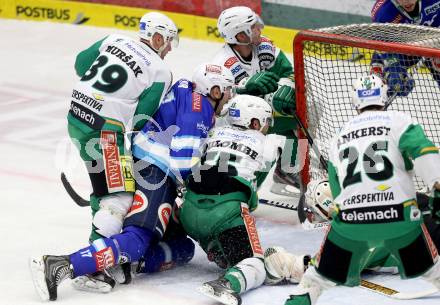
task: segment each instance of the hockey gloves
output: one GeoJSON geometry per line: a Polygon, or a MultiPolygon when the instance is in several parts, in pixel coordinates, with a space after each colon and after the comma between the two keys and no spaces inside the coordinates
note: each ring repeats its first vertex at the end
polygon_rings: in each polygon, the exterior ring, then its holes
{"type": "Polygon", "coordinates": [[[388,86],[388,91],[387,93],[389,97],[395,94],[398,96],[407,96],[411,92],[414,87],[415,82],[413,78],[409,75],[406,69],[399,64],[401,63],[395,62],[384,68],[384,79],[388,86]]]}
{"type": "Polygon", "coordinates": [[[259,72],[249,78],[244,84],[236,88],[236,93],[241,94],[247,94],[257,96],[264,95],[275,91],[278,87],[278,83],[279,77],[275,74],[271,72],[259,72]]]}
{"type": "Polygon", "coordinates": [[[296,109],[295,93],[295,89],[291,86],[285,85],[281,85],[278,89],[274,94],[272,100],[272,105],[275,111],[285,115],[293,115],[296,109]]]}
{"type": "Polygon", "coordinates": [[[440,191],[434,190],[432,195],[429,200],[429,206],[431,210],[432,218],[437,224],[440,224],[440,191]]]}

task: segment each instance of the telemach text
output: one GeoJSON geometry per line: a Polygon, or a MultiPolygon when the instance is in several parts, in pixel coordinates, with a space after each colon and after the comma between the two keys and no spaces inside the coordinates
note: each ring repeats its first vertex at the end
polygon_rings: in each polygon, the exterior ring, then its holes
{"type": "Polygon", "coordinates": [[[391,222],[403,220],[403,216],[402,212],[396,207],[391,207],[384,209],[378,209],[374,210],[370,209],[365,210],[359,209],[346,210],[342,210],[340,214],[340,218],[343,222],[350,223],[376,223],[391,222]]]}
{"type": "Polygon", "coordinates": [[[73,102],[72,101],[70,108],[71,112],[78,118],[92,126],[96,125],[95,124],[95,115],[94,117],[93,113],[88,113],[81,109],[73,102]]]}

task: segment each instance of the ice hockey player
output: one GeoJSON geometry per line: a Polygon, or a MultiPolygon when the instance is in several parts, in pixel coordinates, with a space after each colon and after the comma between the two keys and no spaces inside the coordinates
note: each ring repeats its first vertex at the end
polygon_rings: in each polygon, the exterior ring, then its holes
{"type": "Polygon", "coordinates": [[[274,126],[270,128],[269,133],[274,133],[285,136],[291,144],[289,149],[284,152],[283,158],[279,159],[273,178],[275,183],[271,191],[283,195],[293,195],[291,191],[297,191],[285,185],[292,186],[299,190],[300,183],[296,166],[297,138],[294,132],[296,124],[291,115],[296,110],[293,78],[293,68],[283,51],[276,47],[271,40],[260,35],[264,25],[260,17],[248,7],[238,6],[225,9],[219,16],[217,25],[220,35],[225,39],[225,44],[212,61],[229,69],[234,74],[235,83],[239,86],[236,93],[258,96],[266,96],[275,111],[274,126]]]}
{"type": "MultiPolygon", "coordinates": [[[[122,232],[111,236],[94,240],[91,245],[69,255],[61,256],[46,255],[42,257],[31,259],[31,269],[35,287],[43,300],[53,300],[57,299],[57,287],[65,278],[74,278],[95,273],[123,263],[139,261],[145,253],[151,254],[150,246],[155,247],[166,231],[177,195],[177,187],[183,183],[190,171],[191,166],[199,160],[199,148],[202,140],[208,136],[208,132],[214,124],[215,114],[220,112],[224,104],[229,100],[233,81],[231,71],[216,65],[204,64],[197,68],[193,76],[193,82],[183,79],[174,84],[161,103],[160,107],[135,137],[133,141],[134,175],[136,179],[136,190],[133,203],[124,220],[122,232]]],[[[180,247],[187,249],[184,260],[192,259],[194,248],[191,240],[181,233],[180,247]]],[[[112,288],[100,285],[95,288],[100,291],[108,291],[112,288]]],[[[87,282],[84,287],[93,283],[87,282]]]]}
{"type": "MultiPolygon", "coordinates": [[[[298,215],[301,223],[307,228],[307,226],[311,228],[321,228],[325,227],[331,219],[332,209],[334,209],[334,203],[328,179],[311,180],[307,185],[303,203],[298,205],[298,215]]],[[[422,213],[424,222],[431,237],[437,249],[440,249],[440,221],[438,221],[440,215],[436,215],[431,208],[434,198],[430,197],[425,188],[416,191],[416,199],[418,206],[422,213]]]]}
{"type": "MultiPolygon", "coordinates": [[[[329,179],[332,195],[338,207],[332,215],[331,226],[318,254],[312,260],[313,266],[309,267],[302,278],[295,293],[284,303],[288,305],[299,305],[316,304],[317,299],[323,290],[339,284],[355,286],[360,284],[360,273],[366,266],[386,260],[397,265],[402,278],[412,278],[420,275],[440,289],[440,263],[437,250],[432,241],[422,220],[422,216],[415,200],[416,196],[411,168],[415,167],[416,172],[430,188],[436,197],[440,192],[440,159],[437,147],[426,137],[421,127],[406,114],[392,111],[383,112],[386,99],[386,87],[378,77],[372,75],[362,77],[356,80],[353,87],[353,103],[359,114],[348,122],[330,142],[329,165],[329,179]]],[[[433,211],[438,216],[438,202],[434,202],[433,211]]]]}
{"type": "MultiPolygon", "coordinates": [[[[264,99],[248,95],[238,95],[231,100],[227,116],[229,126],[214,128],[204,147],[201,161],[188,178],[184,201],[180,211],[180,222],[190,237],[197,241],[206,253],[210,261],[214,261],[220,268],[227,268],[225,275],[218,279],[202,284],[201,292],[225,304],[236,305],[241,303],[240,294],[263,284],[266,278],[265,263],[263,257],[263,251],[253,217],[250,213],[257,207],[257,188],[263,180],[279,155],[278,148],[284,148],[286,138],[273,134],[265,136],[272,122],[272,108],[264,99]]],[[[305,269],[309,256],[293,256],[277,246],[268,250],[266,263],[269,267],[269,282],[273,283],[286,279],[299,280],[305,269]],[[281,256],[285,265],[285,271],[271,268],[281,256]]]]}
{"type": "Polygon", "coordinates": [[[440,16],[438,16],[439,8],[431,6],[437,3],[437,0],[422,0],[424,1],[416,0],[377,0],[372,9],[371,13],[373,22],[386,23],[403,23],[420,25],[434,27],[440,27],[440,16]]]}
{"type": "MultiPolygon", "coordinates": [[[[68,132],[73,142],[78,148],[87,168],[93,190],[90,200],[93,218],[90,242],[103,237],[109,237],[121,231],[123,219],[133,202],[134,184],[131,171],[131,152],[124,150],[124,135],[140,129],[148,118],[154,114],[160,102],[171,85],[172,75],[163,60],[169,51],[178,44],[178,31],[172,20],[161,13],[147,13],[140,19],[139,41],[123,35],[109,35],[78,54],[75,64],[76,73],[81,77],[73,89],[68,117],[68,132]]],[[[102,274],[96,274],[95,278],[114,284],[113,280],[102,274]]],[[[74,285],[80,289],[85,288],[76,286],[82,282],[78,280],[74,285]]]]}
{"type": "MultiPolygon", "coordinates": [[[[373,54],[371,65],[371,72],[378,74],[387,82],[388,88],[388,95],[406,96],[411,92],[415,85],[414,80],[408,70],[415,66],[419,61],[423,61],[424,65],[428,68],[437,84],[440,86],[440,60],[436,59],[422,58],[418,56],[413,56],[391,53],[376,53],[373,54]]],[[[371,11],[372,21],[378,23],[400,23],[420,25],[434,27],[440,27],[440,8],[437,0],[377,0],[371,11]]]]}

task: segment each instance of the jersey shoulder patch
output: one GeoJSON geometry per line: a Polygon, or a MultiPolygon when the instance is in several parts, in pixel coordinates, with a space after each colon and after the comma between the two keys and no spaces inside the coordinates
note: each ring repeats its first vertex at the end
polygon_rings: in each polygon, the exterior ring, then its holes
{"type": "Polygon", "coordinates": [[[224,66],[229,69],[236,63],[238,62],[238,58],[234,56],[229,58],[224,62],[224,66]]]}
{"type": "Polygon", "coordinates": [[[202,97],[199,93],[193,92],[192,97],[192,112],[202,112],[202,97]]]}

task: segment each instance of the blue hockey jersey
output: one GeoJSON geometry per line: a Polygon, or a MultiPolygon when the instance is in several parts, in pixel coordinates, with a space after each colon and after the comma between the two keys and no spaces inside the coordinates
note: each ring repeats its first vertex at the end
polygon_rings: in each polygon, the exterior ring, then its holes
{"type": "Polygon", "coordinates": [[[380,23],[406,23],[436,27],[440,27],[440,0],[419,0],[417,4],[420,13],[416,16],[411,16],[400,6],[396,0],[377,0],[371,11],[372,21],[380,23]]]}
{"type": "Polygon", "coordinates": [[[132,154],[139,159],[145,160],[157,166],[176,181],[183,182],[190,172],[192,166],[198,162],[200,157],[200,149],[201,145],[208,135],[208,131],[213,127],[215,121],[214,110],[207,97],[201,95],[193,91],[193,86],[191,82],[182,78],[174,84],[161,103],[160,107],[151,119],[145,124],[140,133],[135,136],[133,142],[132,154]]]}

